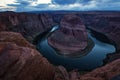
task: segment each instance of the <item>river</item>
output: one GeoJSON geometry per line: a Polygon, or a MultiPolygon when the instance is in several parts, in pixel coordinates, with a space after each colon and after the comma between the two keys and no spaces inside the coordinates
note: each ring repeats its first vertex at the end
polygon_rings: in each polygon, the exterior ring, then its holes
{"type": "Polygon", "coordinates": [[[94,37],[93,37],[91,32],[89,31],[87,32],[89,32],[88,36],[90,37],[88,38],[91,38],[95,44],[94,46],[89,53],[83,56],[74,58],[70,57],[67,57],[62,55],[58,55],[57,51],[56,51],[48,44],[47,39],[48,36],[57,29],[59,28],[58,26],[54,26],[45,37],[42,38],[37,45],[37,47],[41,54],[49,60],[52,64],[57,65],[61,65],[68,69],[69,70],[75,69],[82,70],[91,70],[96,68],[100,66],[102,66],[103,62],[103,60],[106,56],[106,55],[110,53],[114,53],[116,50],[114,45],[106,43],[103,42],[98,40],[94,37]]]}

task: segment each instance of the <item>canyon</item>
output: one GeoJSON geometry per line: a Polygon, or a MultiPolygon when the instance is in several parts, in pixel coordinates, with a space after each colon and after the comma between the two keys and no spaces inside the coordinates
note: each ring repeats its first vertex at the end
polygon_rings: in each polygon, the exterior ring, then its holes
{"type": "MultiPolygon", "coordinates": [[[[63,14],[62,12],[58,14],[57,12],[54,12],[50,14],[46,13],[42,14],[28,13],[4,12],[1,12],[0,15],[0,79],[3,80],[111,80],[116,76],[120,75],[120,36],[119,34],[120,32],[119,28],[120,24],[120,12],[73,12],[71,17],[67,17],[68,13],[66,12],[63,14]],[[68,40],[64,39],[70,36],[70,39],[76,39],[82,43],[86,43],[82,46],[84,50],[87,45],[87,32],[85,28],[85,27],[97,32],[104,34],[110,41],[110,43],[115,45],[116,49],[116,52],[106,56],[105,63],[107,63],[103,66],[98,68],[91,71],[80,73],[80,71],[76,70],[68,71],[62,66],[56,66],[50,63],[41,53],[37,51],[36,47],[37,46],[32,44],[35,38],[39,35],[51,29],[51,27],[57,24],[61,24],[61,29],[57,30],[48,38],[49,44],[55,47],[53,44],[57,43],[58,44],[63,45],[61,44],[68,41],[67,45],[71,44],[73,47],[73,43],[68,40]],[[62,36],[63,36],[64,41],[58,43],[61,39],[58,39],[57,35],[62,36]],[[55,39],[55,43],[50,43],[51,39],[52,40],[55,39]],[[78,29],[74,28],[70,25],[77,26],[78,26],[78,29]],[[68,23],[71,18],[76,19],[68,23]],[[81,36],[80,37],[76,34],[81,34],[81,36]],[[59,35],[60,34],[61,34],[61,32],[65,34],[59,35]],[[76,32],[77,31],[75,29],[80,30],[76,32]],[[80,18],[77,17],[79,16],[80,18]],[[70,31],[72,30],[73,32],[70,31]]],[[[80,45],[76,45],[75,46],[75,48],[80,47],[80,45]]],[[[78,51],[78,48],[77,50],[73,48],[73,53],[74,51],[78,51]]],[[[69,51],[69,47],[67,47],[67,51],[68,53],[69,51]]],[[[57,46],[58,50],[59,48],[62,52],[62,49],[57,46]]],[[[80,42],[75,42],[75,44],[78,44],[80,42]]],[[[65,51],[66,53],[66,50],[63,50],[63,52],[65,51]]]]}
{"type": "Polygon", "coordinates": [[[71,14],[72,15],[68,14],[70,15],[65,15],[61,21],[60,24],[60,28],[53,33],[53,34],[48,37],[48,43],[58,51],[59,51],[61,55],[74,55],[79,52],[80,53],[82,53],[82,50],[86,49],[86,48],[88,44],[87,30],[85,28],[84,23],[83,25],[81,20],[78,16],[71,14]]]}

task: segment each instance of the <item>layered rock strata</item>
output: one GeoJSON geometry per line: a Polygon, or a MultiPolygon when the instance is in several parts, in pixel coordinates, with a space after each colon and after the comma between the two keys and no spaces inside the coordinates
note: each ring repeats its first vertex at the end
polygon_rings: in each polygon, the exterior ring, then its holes
{"type": "MultiPolygon", "coordinates": [[[[78,71],[74,70],[70,72],[69,72],[63,67],[59,66],[55,69],[47,60],[47,59],[42,56],[38,51],[36,51],[34,46],[25,40],[28,39],[32,40],[33,38],[34,37],[28,38],[33,35],[32,32],[32,29],[34,34],[34,26],[31,26],[31,28],[27,27],[27,30],[22,27],[22,26],[18,28],[17,25],[24,23],[27,19],[28,22],[32,20],[32,21],[37,20],[32,17],[32,16],[27,17],[28,15],[32,15],[34,14],[23,13],[19,13],[7,12],[5,13],[0,13],[0,80],[111,80],[111,78],[114,79],[115,77],[120,75],[120,61],[119,56],[120,55],[115,54],[117,58],[113,59],[116,61],[111,60],[110,63],[102,67],[96,69],[84,75],[80,75],[78,71]],[[10,31],[17,31],[21,33],[22,34],[12,32],[8,32],[10,31]],[[26,39],[24,39],[22,35],[25,35],[26,39]],[[20,19],[17,20],[18,17],[14,17],[17,15],[20,19]],[[27,34],[27,32],[31,32],[32,33],[27,34]],[[26,17],[23,15],[26,14],[26,17]],[[13,19],[12,17],[13,15],[13,19]],[[19,22],[20,21],[20,24],[19,22]],[[6,32],[3,32],[4,31],[6,32]]],[[[119,38],[117,34],[119,34],[119,29],[113,26],[113,29],[112,35],[113,33],[115,37],[117,35],[116,39],[118,39],[113,41],[118,41],[119,44],[119,39],[119,38]],[[118,31],[116,30],[118,29],[118,31]]],[[[60,29],[60,32],[65,33],[66,31],[60,29]]],[[[69,36],[69,34],[68,33],[65,37],[69,36]]],[[[119,22],[119,20],[115,19],[113,20],[115,20],[119,22]]],[[[70,29],[71,31],[71,27],[66,29],[70,29]]],[[[117,49],[119,50],[119,48],[117,45],[117,49]]],[[[111,57],[112,59],[114,55],[112,55],[111,57]]],[[[73,32],[69,32],[70,34],[73,32]]],[[[108,28],[105,29],[109,29],[109,26],[108,28]]],[[[110,27],[111,31],[112,31],[112,30],[110,27]]],[[[111,38],[114,39],[114,37],[111,38]]],[[[45,23],[47,24],[46,21],[45,23]]],[[[38,29],[41,30],[43,29],[38,29]]],[[[116,14],[115,16],[117,16],[116,14]]],[[[37,29],[36,27],[35,29],[37,29]]],[[[117,53],[119,54],[119,52],[117,53]]],[[[68,20],[69,22],[69,19],[68,20]]],[[[73,34],[72,35],[73,37],[73,34]]]]}
{"type": "Polygon", "coordinates": [[[1,12],[0,15],[0,31],[9,31],[18,32],[22,34],[28,41],[32,42],[35,37],[45,31],[49,30],[54,24],[54,23],[51,16],[47,14],[37,14],[27,13],[23,13],[7,12],[1,12]]]}
{"type": "Polygon", "coordinates": [[[86,48],[88,44],[88,40],[87,31],[84,25],[79,17],[74,14],[68,14],[70,15],[65,15],[62,19],[60,23],[60,27],[58,31],[57,29],[48,39],[48,43],[54,48],[58,51],[61,53],[59,54],[66,55],[71,55],[79,52],[79,53],[86,48]]]}
{"type": "Polygon", "coordinates": [[[12,32],[0,32],[0,80],[53,80],[55,72],[54,74],[54,68],[47,60],[47,59],[42,56],[39,52],[35,50],[34,46],[26,41],[22,36],[21,34],[12,32]]]}

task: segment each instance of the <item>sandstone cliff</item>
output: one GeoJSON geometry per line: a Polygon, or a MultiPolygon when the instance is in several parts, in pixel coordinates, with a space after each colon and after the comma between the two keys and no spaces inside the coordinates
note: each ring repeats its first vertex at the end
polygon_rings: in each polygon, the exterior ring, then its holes
{"type": "Polygon", "coordinates": [[[35,49],[32,44],[28,43],[23,37],[21,34],[12,32],[0,32],[0,80],[53,80],[55,72],[54,67],[48,62],[46,58],[45,58],[37,51],[35,49]],[[9,34],[10,36],[7,35],[9,34]],[[19,34],[19,38],[18,36],[19,34]],[[1,36],[2,35],[4,36],[1,36]]]}
{"type": "Polygon", "coordinates": [[[73,14],[68,14],[70,15],[65,15],[62,19],[60,23],[60,27],[58,31],[57,29],[48,39],[48,43],[53,47],[61,53],[59,54],[66,55],[73,55],[79,52],[79,53],[86,48],[88,44],[88,40],[87,31],[84,25],[79,17],[73,14]]]}
{"type": "MultiPolygon", "coordinates": [[[[49,29],[53,23],[52,19],[46,16],[46,14],[42,15],[43,14],[38,14],[18,13],[10,12],[6,12],[4,13],[0,13],[0,80],[111,80],[111,78],[115,77],[120,75],[120,61],[119,50],[116,54],[112,54],[108,59],[110,58],[110,62],[110,63],[102,67],[96,69],[88,73],[82,74],[82,75],[76,70],[75,70],[68,72],[64,67],[60,66],[56,66],[56,67],[49,63],[47,59],[42,56],[37,50],[36,52],[35,46],[25,40],[28,39],[31,41],[35,38],[33,36],[38,34],[45,30],[49,29]],[[114,55],[115,57],[115,59],[111,59],[114,55]],[[36,25],[36,27],[34,26],[30,26],[32,25],[36,25]],[[44,28],[43,25],[46,25],[44,28]],[[20,33],[15,33],[15,32],[19,32],[20,33]],[[50,21],[50,23],[48,22],[46,21],[50,21]],[[37,17],[40,16],[39,18],[37,17]],[[42,23],[41,21],[42,18],[42,23]],[[12,31],[14,32],[9,32],[12,31]]],[[[71,21],[71,17],[70,19],[67,20],[63,18],[63,22],[60,23],[62,24],[59,32],[57,33],[64,33],[63,38],[71,36],[70,37],[70,39],[73,39],[74,41],[73,36],[75,39],[82,40],[77,34],[75,37],[76,31],[76,29],[80,29],[77,33],[81,33],[82,35],[84,34],[80,32],[85,30],[85,28],[84,27],[80,28],[75,28],[75,29],[71,28],[74,26],[70,26],[69,20],[71,21]],[[63,31],[67,28],[69,32],[63,31]],[[66,24],[67,26],[67,27],[65,26],[66,24]]],[[[96,31],[100,30],[98,31],[104,32],[112,39],[114,39],[115,43],[118,43],[117,46],[118,51],[119,49],[119,35],[118,35],[120,31],[119,30],[119,26],[115,27],[112,27],[112,29],[109,25],[109,27],[103,29],[93,27],[96,31]],[[118,36],[114,38],[114,36],[118,36]]],[[[113,21],[109,21],[115,23],[113,24],[118,23],[115,25],[119,25],[119,20],[115,18],[113,19],[112,17],[113,21]]],[[[70,23],[75,23],[74,25],[77,25],[76,20],[70,23]]],[[[78,27],[82,25],[78,23],[78,27]]],[[[115,15],[113,16],[117,16],[119,15],[115,15]]],[[[85,34],[86,36],[86,31],[85,34]]]]}
{"type": "Polygon", "coordinates": [[[9,31],[18,32],[22,34],[28,41],[32,42],[35,37],[45,31],[49,30],[54,24],[54,23],[51,16],[47,14],[37,14],[27,13],[23,13],[7,12],[2,12],[4,13],[0,13],[0,31],[9,31]]]}

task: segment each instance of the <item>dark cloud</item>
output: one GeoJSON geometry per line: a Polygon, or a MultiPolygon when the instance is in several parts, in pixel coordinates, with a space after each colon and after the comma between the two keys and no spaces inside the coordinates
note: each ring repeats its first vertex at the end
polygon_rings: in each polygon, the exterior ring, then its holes
{"type": "Polygon", "coordinates": [[[29,5],[31,3],[26,1],[21,1],[20,4],[23,5],[29,5]]]}
{"type": "Polygon", "coordinates": [[[7,4],[7,6],[11,6],[15,7],[22,6],[19,4],[7,4]]]}
{"type": "Polygon", "coordinates": [[[20,1],[17,1],[13,4],[7,4],[7,6],[12,6],[17,7],[21,6],[19,7],[27,6],[31,3],[27,1],[18,0],[20,1]]]}
{"type": "Polygon", "coordinates": [[[44,8],[48,7],[48,4],[40,4],[36,6],[34,7],[36,8],[44,8]]]}
{"type": "Polygon", "coordinates": [[[91,1],[93,0],[52,0],[53,3],[56,3],[62,5],[73,4],[77,2],[77,3],[86,4],[87,4],[91,1]]]}
{"type": "Polygon", "coordinates": [[[53,3],[56,3],[62,5],[69,4],[73,4],[77,1],[75,0],[52,0],[53,3]]]}
{"type": "Polygon", "coordinates": [[[82,4],[87,4],[91,1],[93,0],[79,0],[78,2],[82,4]]]}

